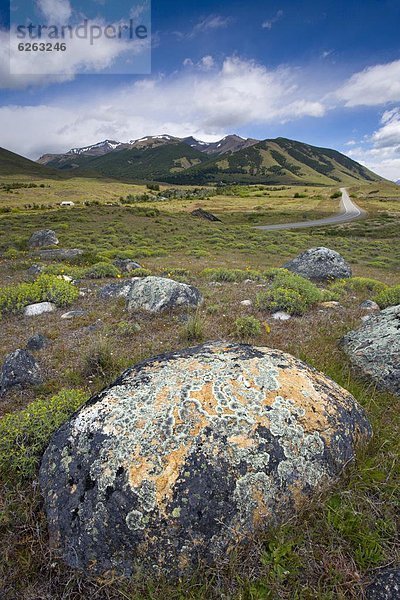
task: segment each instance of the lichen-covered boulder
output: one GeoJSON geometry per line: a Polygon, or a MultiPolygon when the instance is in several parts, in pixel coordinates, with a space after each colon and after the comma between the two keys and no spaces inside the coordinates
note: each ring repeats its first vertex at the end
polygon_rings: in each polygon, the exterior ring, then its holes
{"type": "Polygon", "coordinates": [[[342,340],[342,344],[351,361],[363,374],[372,378],[380,387],[388,390],[395,394],[400,395],[400,305],[383,310],[377,314],[370,315],[363,323],[360,328],[347,334],[342,340]]]}
{"type": "Polygon", "coordinates": [[[388,569],[382,571],[377,574],[374,580],[365,590],[365,596],[366,600],[398,600],[400,597],[400,568],[388,569]]]}
{"type": "Polygon", "coordinates": [[[57,249],[49,249],[39,250],[35,252],[35,255],[39,257],[40,259],[45,260],[67,261],[75,259],[83,254],[83,250],[79,249],[66,249],[61,248],[57,249]]]}
{"type": "Polygon", "coordinates": [[[127,280],[129,281],[124,281],[107,284],[99,289],[97,293],[98,297],[104,300],[107,300],[117,298],[125,298],[127,297],[131,287],[131,280],[127,280]]]}
{"type": "Polygon", "coordinates": [[[354,457],[356,446],[369,438],[371,430],[366,417],[351,395],[331,380],[289,355],[276,350],[220,342],[192,348],[150,359],[128,370],[111,386],[87,402],[53,437],[41,463],[40,484],[45,500],[51,540],[69,565],[99,574],[111,569],[127,576],[140,569],[144,574],[164,573],[173,576],[189,573],[198,563],[217,564],[239,543],[247,541],[290,517],[318,492],[330,484],[354,457]]]}
{"type": "Polygon", "coordinates": [[[292,260],[286,263],[283,267],[299,275],[311,280],[320,281],[327,281],[331,280],[351,277],[352,273],[351,267],[339,253],[328,248],[321,247],[312,248],[302,253],[292,260]]]}
{"type": "Polygon", "coordinates": [[[180,283],[168,278],[151,276],[144,278],[132,278],[131,285],[127,298],[127,307],[129,311],[141,310],[152,313],[158,313],[167,310],[182,308],[196,307],[202,303],[203,299],[199,290],[193,286],[184,283],[180,283]]]}
{"type": "Polygon", "coordinates": [[[38,248],[55,245],[59,245],[59,241],[57,238],[56,234],[53,230],[47,229],[43,229],[45,230],[40,230],[33,233],[28,242],[28,246],[31,248],[38,248]]]}
{"type": "Polygon", "coordinates": [[[0,372],[0,396],[5,394],[10,389],[17,386],[23,388],[32,385],[37,385],[43,383],[42,379],[40,367],[31,353],[23,349],[19,349],[7,355],[0,372]]]}

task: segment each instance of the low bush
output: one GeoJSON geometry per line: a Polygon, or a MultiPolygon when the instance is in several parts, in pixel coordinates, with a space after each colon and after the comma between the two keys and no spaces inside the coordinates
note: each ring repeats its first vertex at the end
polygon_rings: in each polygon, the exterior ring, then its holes
{"type": "Polygon", "coordinates": [[[372,278],[360,277],[350,277],[352,278],[338,280],[329,286],[330,291],[341,294],[345,292],[369,293],[373,293],[377,294],[387,289],[388,286],[382,282],[372,278]]]}
{"type": "Polygon", "coordinates": [[[34,303],[46,301],[51,302],[61,307],[67,306],[76,300],[79,295],[79,290],[70,283],[59,278],[53,275],[41,274],[35,282],[31,283],[23,283],[13,286],[8,286],[0,289],[0,313],[15,313],[20,311],[28,305],[34,303]]]}
{"type": "Polygon", "coordinates": [[[119,358],[115,354],[112,347],[107,339],[99,339],[87,350],[83,358],[82,376],[90,378],[95,377],[100,379],[105,384],[109,383],[120,373],[124,366],[119,358]]]}
{"type": "Polygon", "coordinates": [[[13,480],[18,479],[22,480],[35,475],[42,455],[48,444],[52,435],[83,403],[85,399],[85,392],[79,390],[63,390],[49,399],[38,399],[30,403],[25,409],[5,415],[0,420],[0,477],[13,480]]]}
{"type": "Polygon", "coordinates": [[[193,341],[201,341],[204,339],[203,326],[203,322],[200,316],[197,313],[191,316],[190,316],[187,322],[183,328],[181,335],[182,339],[190,342],[193,341]]]}
{"type": "Polygon", "coordinates": [[[260,321],[251,315],[237,318],[234,323],[234,332],[240,339],[244,340],[261,335],[262,327],[260,321]]]}
{"type": "Polygon", "coordinates": [[[285,269],[271,269],[264,274],[270,280],[270,287],[266,290],[258,293],[256,299],[256,306],[260,309],[274,312],[282,310],[292,315],[303,315],[307,310],[318,302],[329,299],[330,295],[321,290],[312,282],[304,278],[285,269]]]}
{"type": "Polygon", "coordinates": [[[95,279],[110,278],[117,277],[121,275],[120,270],[114,265],[110,263],[104,262],[100,262],[93,265],[83,273],[84,278],[95,279]]]}
{"type": "Polygon", "coordinates": [[[374,299],[380,307],[382,309],[392,306],[400,305],[400,285],[395,285],[397,286],[390,287],[386,289],[381,291],[374,299]]]}

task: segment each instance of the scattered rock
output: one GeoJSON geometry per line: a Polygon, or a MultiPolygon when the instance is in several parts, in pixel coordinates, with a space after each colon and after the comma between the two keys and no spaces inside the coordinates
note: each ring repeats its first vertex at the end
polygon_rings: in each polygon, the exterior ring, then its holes
{"type": "Polygon", "coordinates": [[[272,318],[276,320],[285,321],[291,319],[291,315],[285,312],[279,311],[272,314],[272,318]]]}
{"type": "Polygon", "coordinates": [[[214,222],[221,222],[221,219],[220,219],[211,213],[206,211],[202,208],[194,209],[191,213],[191,215],[195,217],[199,217],[206,220],[214,222]]]}
{"type": "Polygon", "coordinates": [[[33,233],[28,242],[29,248],[38,248],[56,245],[58,245],[59,241],[54,231],[49,229],[43,229],[45,230],[40,230],[33,233]]]}
{"type": "Polygon", "coordinates": [[[55,433],[45,453],[40,470],[40,484],[44,496],[51,541],[70,566],[96,573],[109,571],[128,576],[139,570],[144,575],[162,574],[173,577],[193,572],[199,561],[216,566],[240,543],[251,542],[256,536],[284,522],[331,484],[335,484],[344,467],[354,459],[356,447],[371,438],[371,429],[362,409],[350,394],[331,380],[292,356],[276,350],[222,342],[199,346],[147,360],[126,371],[114,384],[89,400],[76,414],[55,433]]]}
{"type": "Polygon", "coordinates": [[[371,300],[366,300],[360,304],[360,308],[371,311],[380,311],[380,309],[379,305],[375,302],[371,300]]]}
{"type": "Polygon", "coordinates": [[[323,247],[312,248],[302,253],[292,260],[286,263],[283,267],[299,275],[311,280],[322,281],[351,277],[352,273],[351,267],[339,253],[330,249],[323,247]]]}
{"type": "Polygon", "coordinates": [[[42,265],[34,264],[32,266],[27,269],[27,275],[31,277],[36,277],[42,273],[43,269],[42,265]]]}
{"type": "Polygon", "coordinates": [[[371,377],[379,386],[387,389],[395,394],[400,395],[400,305],[383,310],[377,314],[372,315],[362,324],[360,328],[347,334],[342,340],[344,348],[351,361],[363,374],[371,377]]]}
{"type": "Polygon", "coordinates": [[[40,250],[35,253],[40,259],[45,260],[56,260],[67,261],[75,258],[83,254],[83,250],[77,249],[47,249],[45,250],[40,250]]]}
{"type": "Polygon", "coordinates": [[[141,269],[142,267],[140,264],[130,259],[122,259],[118,258],[112,263],[122,272],[129,273],[137,269],[141,269]]]}
{"type": "Polygon", "coordinates": [[[81,317],[86,315],[86,311],[78,309],[79,310],[76,310],[70,311],[61,315],[61,319],[68,320],[81,317]]]}
{"type": "Polygon", "coordinates": [[[222,287],[223,284],[220,282],[211,281],[209,284],[210,287],[222,287]]]}
{"type": "Polygon", "coordinates": [[[340,303],[336,301],[329,301],[320,303],[321,308],[332,309],[341,307],[340,303]]]}
{"type": "Polygon", "coordinates": [[[33,335],[28,341],[26,345],[27,350],[33,351],[40,350],[49,345],[50,341],[47,337],[43,335],[38,333],[38,334],[33,335]]]}
{"type": "Polygon", "coordinates": [[[7,355],[4,361],[0,374],[0,396],[5,394],[10,389],[16,386],[25,387],[31,385],[38,385],[42,383],[41,371],[34,357],[27,350],[21,349],[17,349],[17,350],[7,355]]]}
{"type": "Polygon", "coordinates": [[[58,275],[57,278],[64,281],[69,282],[73,282],[73,278],[67,275],[58,275]]]}
{"type": "Polygon", "coordinates": [[[244,300],[240,302],[241,305],[247,307],[252,307],[253,304],[251,300],[244,300]]]}
{"type": "Polygon", "coordinates": [[[153,313],[157,313],[165,310],[188,307],[195,307],[201,304],[203,299],[200,291],[196,288],[187,284],[177,282],[173,280],[160,277],[151,276],[144,278],[132,278],[131,285],[127,299],[127,307],[129,311],[141,310],[153,313]]]}
{"type": "Polygon", "coordinates": [[[372,583],[366,588],[365,593],[366,600],[398,600],[400,597],[400,568],[396,568],[394,569],[388,569],[381,572],[377,575],[372,583]]]}
{"type": "Polygon", "coordinates": [[[128,280],[123,282],[113,283],[103,286],[98,290],[98,294],[99,298],[104,299],[109,299],[123,297],[127,297],[132,284],[132,280],[128,280]]]}
{"type": "Polygon", "coordinates": [[[48,302],[41,302],[26,306],[24,310],[24,316],[38,316],[45,313],[52,312],[56,310],[55,304],[48,302]]]}

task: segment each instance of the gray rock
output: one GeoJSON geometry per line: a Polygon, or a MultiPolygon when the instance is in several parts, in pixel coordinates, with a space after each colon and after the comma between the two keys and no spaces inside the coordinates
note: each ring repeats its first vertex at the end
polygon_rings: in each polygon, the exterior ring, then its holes
{"type": "Polygon", "coordinates": [[[72,319],[81,317],[86,315],[86,311],[77,309],[79,310],[76,310],[70,311],[61,315],[61,319],[66,320],[70,320],[72,319]]]}
{"type": "Polygon", "coordinates": [[[4,361],[0,374],[0,396],[5,394],[8,390],[15,386],[24,387],[31,385],[37,385],[42,383],[42,378],[40,369],[34,357],[26,350],[22,349],[19,349],[7,355],[4,361]]]}
{"type": "Polygon", "coordinates": [[[101,287],[98,291],[98,297],[105,300],[110,299],[122,297],[125,298],[127,297],[130,290],[132,284],[132,280],[127,280],[122,282],[108,284],[101,287]]]}
{"type": "Polygon", "coordinates": [[[57,238],[56,234],[53,230],[47,229],[43,229],[45,230],[40,230],[33,233],[28,242],[29,248],[39,248],[49,246],[58,245],[59,241],[57,238]]]}
{"type": "Polygon", "coordinates": [[[371,428],[362,410],[351,395],[331,380],[290,355],[272,349],[222,342],[199,346],[149,359],[124,372],[114,384],[89,400],[76,414],[55,433],[45,453],[40,470],[40,484],[44,496],[51,540],[69,565],[90,572],[103,573],[111,569],[116,573],[129,576],[138,569],[142,574],[176,576],[192,572],[199,562],[216,566],[240,543],[250,542],[294,515],[297,510],[336,481],[346,464],[353,461],[356,447],[370,438],[371,428]]]}
{"type": "Polygon", "coordinates": [[[322,281],[326,281],[343,278],[349,278],[352,274],[351,268],[340,254],[330,249],[323,247],[312,248],[302,253],[292,260],[287,263],[282,267],[311,280],[322,281]]]}
{"type": "Polygon", "coordinates": [[[398,600],[400,597],[400,568],[396,568],[394,569],[388,569],[381,572],[377,575],[372,583],[366,588],[365,593],[366,600],[398,600]]]}
{"type": "Polygon", "coordinates": [[[42,349],[49,345],[50,341],[47,337],[43,335],[38,333],[31,337],[28,341],[26,345],[27,350],[33,351],[42,349]]]}
{"type": "Polygon", "coordinates": [[[379,305],[375,302],[371,300],[366,300],[360,304],[360,308],[371,311],[380,311],[380,309],[379,305]]]}
{"type": "Polygon", "coordinates": [[[47,249],[45,250],[40,250],[35,253],[40,259],[45,260],[54,260],[67,261],[75,258],[83,254],[83,250],[77,249],[47,249]]]}
{"type": "Polygon", "coordinates": [[[245,307],[251,307],[253,304],[251,300],[244,300],[240,302],[241,305],[245,307]]]}
{"type": "Polygon", "coordinates": [[[43,268],[42,266],[37,264],[33,264],[32,266],[27,269],[27,273],[29,277],[35,277],[41,274],[43,270],[43,268]]]}
{"type": "Polygon", "coordinates": [[[192,216],[197,217],[213,222],[221,222],[221,219],[220,219],[213,214],[201,208],[200,208],[193,210],[191,213],[192,216]]]}
{"type": "Polygon", "coordinates": [[[370,315],[360,328],[347,334],[342,340],[344,348],[352,363],[365,375],[370,377],[377,383],[379,387],[387,389],[395,394],[400,395],[400,305],[383,310],[377,314],[370,315]]]}
{"type": "Polygon", "coordinates": [[[122,259],[118,258],[112,263],[122,272],[129,273],[135,270],[140,269],[143,267],[138,263],[130,259],[122,259]]]}
{"type": "Polygon", "coordinates": [[[55,304],[48,302],[42,302],[29,305],[24,309],[24,316],[38,316],[45,313],[52,312],[56,310],[55,304]]]}
{"type": "Polygon", "coordinates": [[[129,311],[141,310],[152,313],[158,313],[167,310],[182,308],[195,307],[201,304],[203,299],[199,290],[195,287],[166,278],[150,276],[145,278],[133,278],[127,299],[127,307],[129,311]]]}
{"type": "Polygon", "coordinates": [[[272,314],[272,318],[275,320],[286,321],[291,319],[291,315],[285,312],[279,311],[272,314]]]}

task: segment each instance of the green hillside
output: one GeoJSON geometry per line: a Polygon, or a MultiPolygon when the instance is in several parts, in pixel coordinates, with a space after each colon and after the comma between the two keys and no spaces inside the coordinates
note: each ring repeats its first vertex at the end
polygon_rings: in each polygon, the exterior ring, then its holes
{"type": "Polygon", "coordinates": [[[95,171],[103,176],[116,178],[122,180],[161,180],[179,173],[185,170],[208,160],[206,155],[184,143],[172,143],[150,148],[117,150],[100,157],[85,160],[84,166],[74,170],[74,174],[82,174],[95,171]]]}
{"type": "Polygon", "coordinates": [[[0,176],[13,176],[22,175],[40,178],[55,178],[59,179],[62,178],[62,174],[56,169],[46,167],[19,155],[0,147],[0,176]]]}
{"type": "Polygon", "coordinates": [[[297,183],[311,185],[354,184],[361,181],[382,181],[381,177],[373,173],[366,168],[337,151],[313,146],[284,138],[278,138],[273,140],[267,140],[233,154],[229,154],[215,158],[195,167],[188,169],[183,173],[168,176],[165,180],[172,183],[203,184],[210,182],[239,183],[257,183],[293,185],[297,183]]]}

